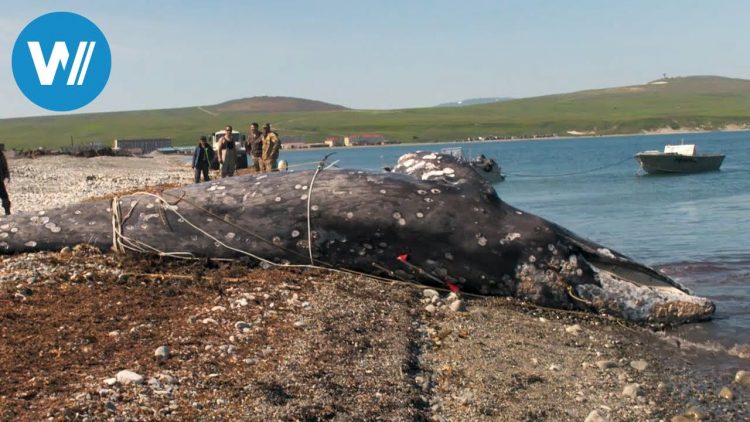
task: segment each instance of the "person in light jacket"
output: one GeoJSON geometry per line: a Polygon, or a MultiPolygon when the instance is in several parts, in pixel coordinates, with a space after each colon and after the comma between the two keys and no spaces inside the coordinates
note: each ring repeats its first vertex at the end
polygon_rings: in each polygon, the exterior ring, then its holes
{"type": "Polygon", "coordinates": [[[271,127],[269,123],[266,123],[263,128],[263,138],[261,162],[261,172],[268,172],[275,171],[281,145],[281,143],[277,133],[271,131],[271,127]]]}

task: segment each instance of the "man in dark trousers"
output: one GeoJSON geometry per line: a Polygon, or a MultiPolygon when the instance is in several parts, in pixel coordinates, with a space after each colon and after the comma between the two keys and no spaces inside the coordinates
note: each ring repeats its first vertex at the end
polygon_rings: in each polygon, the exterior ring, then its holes
{"type": "Polygon", "coordinates": [[[193,154],[192,167],[194,170],[194,177],[195,183],[199,183],[202,172],[204,181],[209,181],[209,166],[213,159],[214,153],[212,146],[208,145],[206,136],[201,136],[198,145],[195,149],[193,154]]]}
{"type": "Polygon", "coordinates": [[[10,208],[11,204],[10,202],[8,193],[5,186],[5,180],[10,181],[10,173],[7,162],[4,152],[0,149],[0,198],[2,201],[2,206],[5,211],[5,215],[11,215],[10,208]]]}
{"type": "Polygon", "coordinates": [[[261,168],[263,135],[259,130],[259,126],[257,122],[252,122],[250,128],[250,132],[248,137],[248,141],[250,144],[250,152],[252,160],[252,168],[257,172],[259,172],[261,168]]]}
{"type": "Polygon", "coordinates": [[[235,149],[235,144],[233,136],[233,129],[231,125],[226,125],[225,132],[219,140],[218,147],[218,156],[221,169],[221,176],[222,178],[234,176],[236,165],[237,155],[235,149]]]}

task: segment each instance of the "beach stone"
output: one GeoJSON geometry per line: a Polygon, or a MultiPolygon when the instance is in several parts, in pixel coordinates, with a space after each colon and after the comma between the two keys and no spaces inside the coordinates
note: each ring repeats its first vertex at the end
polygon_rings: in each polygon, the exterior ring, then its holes
{"type": "Polygon", "coordinates": [[[439,293],[436,290],[432,289],[424,289],[423,292],[422,291],[424,297],[427,298],[439,297],[439,293]]]}
{"type": "Polygon", "coordinates": [[[643,371],[648,367],[648,363],[644,360],[636,360],[630,362],[630,366],[635,369],[639,371],[643,371]]]}
{"type": "Polygon", "coordinates": [[[158,378],[163,384],[168,385],[172,385],[177,384],[177,380],[174,376],[167,374],[160,374],[159,373],[158,378]]]}
{"type": "Polygon", "coordinates": [[[449,303],[454,301],[459,300],[459,295],[454,292],[450,292],[446,298],[445,297],[445,301],[449,303]]]}
{"type": "Polygon", "coordinates": [[[154,354],[157,359],[161,360],[165,360],[169,358],[170,356],[170,349],[166,346],[161,346],[155,350],[154,354]]]}
{"type": "Polygon", "coordinates": [[[695,422],[693,418],[685,416],[686,415],[676,415],[669,420],[672,422],[695,422]]]}
{"type": "Polygon", "coordinates": [[[750,386],[750,372],[742,370],[741,370],[739,371],[738,371],[735,377],[735,382],[738,384],[746,386],[750,386]]]}
{"type": "Polygon", "coordinates": [[[430,304],[431,305],[428,305],[424,308],[426,312],[431,313],[431,314],[435,312],[436,311],[436,307],[434,305],[430,304]]]}
{"type": "Polygon", "coordinates": [[[218,325],[218,323],[215,319],[211,318],[206,318],[201,321],[204,324],[209,324],[218,325]]]}
{"type": "Polygon", "coordinates": [[[474,394],[471,390],[467,389],[466,388],[457,398],[458,402],[463,405],[469,404],[473,402],[474,400],[474,394]]]}
{"type": "Polygon", "coordinates": [[[584,421],[585,422],[606,422],[606,419],[600,414],[598,410],[592,410],[588,415],[584,421]]]}
{"type": "Polygon", "coordinates": [[[730,401],[734,399],[734,394],[732,390],[728,387],[724,387],[720,390],[719,395],[719,397],[723,399],[728,400],[730,401]]]}
{"type": "Polygon", "coordinates": [[[210,310],[213,312],[222,312],[226,311],[226,308],[223,306],[215,306],[210,310]]]}
{"type": "Polygon", "coordinates": [[[700,421],[709,419],[708,418],[708,416],[705,410],[698,406],[691,406],[686,413],[686,416],[690,417],[694,420],[700,421]]]}
{"type": "Polygon", "coordinates": [[[555,364],[551,364],[548,369],[551,371],[560,371],[562,369],[560,365],[555,364]]]}
{"type": "Polygon", "coordinates": [[[117,379],[115,378],[108,378],[104,380],[104,383],[109,386],[113,386],[117,383],[117,379]]]}
{"type": "Polygon", "coordinates": [[[67,256],[71,254],[72,253],[72,249],[70,247],[66,246],[67,247],[63,247],[60,251],[60,254],[63,256],[67,256]]]}
{"type": "Polygon", "coordinates": [[[235,327],[238,331],[245,332],[245,330],[251,330],[253,325],[244,321],[239,321],[235,323],[235,327]]]}
{"type": "Polygon", "coordinates": [[[462,300],[456,300],[452,302],[451,302],[449,306],[449,309],[454,312],[460,312],[464,310],[464,304],[462,300]]]}
{"type": "Polygon", "coordinates": [[[115,404],[111,401],[107,401],[105,405],[105,409],[107,412],[114,413],[116,412],[116,408],[115,404]]]}
{"type": "Polygon", "coordinates": [[[617,367],[617,363],[611,360],[601,360],[596,362],[596,366],[600,369],[602,370],[609,369],[617,367]]]}
{"type": "Polygon", "coordinates": [[[574,324],[576,325],[567,326],[565,327],[565,331],[570,334],[574,335],[578,335],[582,330],[581,326],[578,324],[574,324]]]}
{"type": "Polygon", "coordinates": [[[631,383],[633,384],[627,384],[624,388],[622,392],[622,395],[633,399],[637,398],[640,394],[640,385],[636,383],[631,383]]]}
{"type": "Polygon", "coordinates": [[[143,384],[144,380],[143,376],[134,372],[127,370],[123,370],[118,372],[115,377],[117,381],[121,384],[125,385],[132,384],[143,384]]]}

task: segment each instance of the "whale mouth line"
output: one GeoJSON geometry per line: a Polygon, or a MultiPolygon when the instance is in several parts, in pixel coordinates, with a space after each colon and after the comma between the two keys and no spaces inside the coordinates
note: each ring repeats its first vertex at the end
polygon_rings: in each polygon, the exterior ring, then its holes
{"type": "Polygon", "coordinates": [[[687,289],[673,281],[670,283],[663,279],[636,269],[632,269],[627,267],[609,263],[602,262],[590,263],[588,264],[601,275],[613,276],[640,287],[645,287],[667,293],[676,294],[691,294],[687,289]]]}
{"type": "Polygon", "coordinates": [[[586,304],[601,313],[618,316],[639,323],[672,325],[681,323],[710,320],[715,311],[715,305],[708,299],[693,295],[674,285],[672,280],[659,278],[638,269],[604,262],[592,263],[585,261],[594,272],[599,285],[587,284],[578,285],[575,289],[579,296],[584,299],[586,304]]]}

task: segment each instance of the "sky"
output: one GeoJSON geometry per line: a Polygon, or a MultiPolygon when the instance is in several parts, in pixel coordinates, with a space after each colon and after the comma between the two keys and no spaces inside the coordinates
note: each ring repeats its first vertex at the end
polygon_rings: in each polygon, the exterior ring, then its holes
{"type": "Polygon", "coordinates": [[[309,98],[360,109],[381,109],[425,107],[451,101],[480,97],[528,97],[590,89],[646,83],[662,76],[717,75],[750,79],[749,27],[750,1],[719,0],[712,2],[693,0],[630,1],[482,0],[396,0],[154,1],[31,1],[3,0],[0,4],[0,118],[55,114],[30,103],[16,86],[11,67],[11,53],[17,36],[30,21],[45,13],[70,10],[95,22],[107,37],[112,53],[112,69],[108,85],[97,99],[77,112],[98,112],[210,105],[232,99],[263,95],[309,98]]]}

